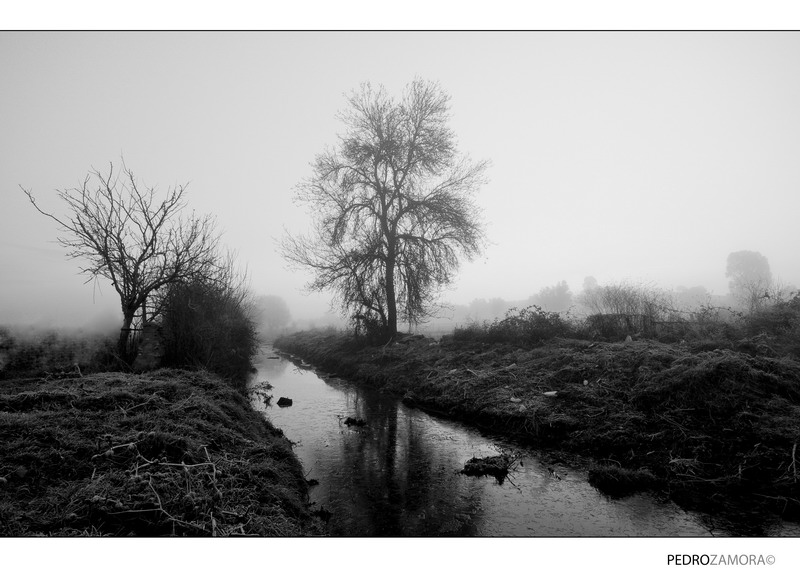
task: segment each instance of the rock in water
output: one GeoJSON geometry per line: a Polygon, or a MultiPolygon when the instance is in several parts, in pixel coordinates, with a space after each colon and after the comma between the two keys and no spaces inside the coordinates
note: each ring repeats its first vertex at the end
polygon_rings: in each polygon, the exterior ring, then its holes
{"type": "Polygon", "coordinates": [[[515,458],[507,454],[502,454],[497,456],[481,458],[474,457],[467,461],[460,473],[470,476],[483,476],[490,475],[495,477],[501,485],[511,469],[516,462],[515,458]]]}
{"type": "Polygon", "coordinates": [[[358,418],[348,417],[344,420],[344,424],[348,426],[364,426],[366,425],[366,421],[362,419],[358,418]]]}
{"type": "Polygon", "coordinates": [[[293,402],[293,400],[289,398],[284,397],[280,397],[277,402],[278,407],[285,407],[292,406],[293,402]]]}

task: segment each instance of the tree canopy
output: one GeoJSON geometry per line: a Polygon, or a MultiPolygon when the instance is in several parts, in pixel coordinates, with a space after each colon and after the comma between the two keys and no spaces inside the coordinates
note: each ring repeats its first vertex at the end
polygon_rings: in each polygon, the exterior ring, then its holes
{"type": "Polygon", "coordinates": [[[65,234],[57,240],[68,249],[69,257],[82,259],[86,265],[80,270],[90,279],[107,278],[120,297],[123,319],[118,348],[122,358],[129,361],[128,339],[135,316],[139,313],[145,323],[157,315],[161,301],[159,295],[172,283],[208,274],[216,270],[217,257],[215,247],[218,237],[214,232],[214,224],[210,217],[181,217],[180,213],[185,205],[183,186],[174,187],[160,202],[156,197],[154,189],[141,187],[133,172],[124,165],[117,172],[111,163],[107,174],[93,169],[78,187],[58,191],[59,196],[66,205],[66,217],[60,218],[42,209],[30,191],[22,188],[37,211],[55,221],[65,234]]]}
{"type": "Polygon", "coordinates": [[[399,101],[391,97],[385,88],[364,84],[348,98],[348,108],[339,116],[347,128],[336,147],[316,156],[311,179],[298,186],[297,199],[313,208],[313,232],[309,235],[287,235],[283,241],[283,254],[289,261],[314,273],[309,290],[333,290],[343,311],[349,314],[356,326],[390,337],[397,333],[398,320],[417,324],[430,314],[440,290],[451,282],[462,257],[471,259],[481,252],[484,241],[483,225],[473,195],[483,183],[488,161],[473,163],[468,157],[459,155],[449,121],[450,98],[437,83],[417,79],[408,85],[399,101]]]}

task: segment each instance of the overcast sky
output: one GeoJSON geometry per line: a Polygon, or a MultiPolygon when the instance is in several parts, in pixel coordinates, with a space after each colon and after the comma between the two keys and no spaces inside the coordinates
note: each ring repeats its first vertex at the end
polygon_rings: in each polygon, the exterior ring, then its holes
{"type": "Polygon", "coordinates": [[[225,242],[248,268],[254,293],[283,295],[296,318],[325,313],[328,298],[303,294],[307,275],[288,270],[276,248],[283,230],[306,231],[310,209],[293,205],[293,188],[310,174],[310,162],[344,130],[335,115],[346,106],[345,95],[367,80],[398,94],[416,76],[438,81],[452,97],[452,123],[461,151],[492,162],[488,183],[477,195],[492,241],[483,257],[462,267],[455,286],[443,295],[451,303],[467,303],[475,298],[523,299],[564,279],[575,293],[588,275],[602,283],[635,280],[670,288],[701,285],[718,294],[726,293],[725,264],[729,252],[754,249],[767,257],[775,277],[799,286],[800,210],[800,33],[538,32],[482,32],[62,33],[0,32],[0,196],[0,323],[118,323],[120,301],[108,282],[84,285],[79,262],[65,260],[55,224],[35,211],[19,187],[30,188],[43,207],[56,212],[60,209],[55,190],[77,186],[92,167],[102,169],[121,158],[146,183],[161,191],[188,182],[187,203],[198,212],[215,214],[225,242]]]}

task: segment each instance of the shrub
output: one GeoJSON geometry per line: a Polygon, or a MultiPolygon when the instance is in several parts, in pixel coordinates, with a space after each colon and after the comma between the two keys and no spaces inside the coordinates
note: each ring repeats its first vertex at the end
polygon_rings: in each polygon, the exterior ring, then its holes
{"type": "Polygon", "coordinates": [[[166,294],[161,310],[161,331],[163,339],[163,366],[205,369],[242,384],[251,368],[251,359],[258,351],[259,343],[256,325],[251,316],[251,307],[247,291],[240,285],[231,284],[230,279],[202,279],[172,285],[166,294]]]}
{"type": "Polygon", "coordinates": [[[779,301],[772,305],[754,311],[745,317],[742,322],[743,334],[752,339],[758,338],[761,343],[768,344],[770,351],[783,355],[800,356],[800,294],[795,293],[791,298],[779,301]]]}
{"type": "Polygon", "coordinates": [[[364,312],[359,312],[351,316],[351,324],[353,331],[353,335],[354,343],[363,346],[373,346],[385,343],[390,336],[385,321],[383,321],[374,313],[368,311],[364,312]]]}
{"type": "Polygon", "coordinates": [[[585,328],[590,336],[608,339],[619,339],[631,334],[636,334],[645,326],[646,322],[643,317],[639,316],[620,314],[611,314],[600,313],[587,316],[584,323],[585,328]]]}
{"type": "Polygon", "coordinates": [[[780,301],[768,307],[757,310],[746,317],[745,325],[749,334],[753,335],[761,333],[767,333],[778,336],[792,334],[800,328],[800,292],[796,294],[787,300],[780,301]]]}
{"type": "Polygon", "coordinates": [[[670,297],[663,291],[645,286],[628,283],[618,283],[598,287],[585,291],[580,300],[590,313],[586,320],[587,330],[601,338],[612,339],[624,338],[628,334],[640,334],[654,338],[656,333],[655,324],[659,321],[669,320],[674,312],[670,297]]]}
{"type": "Polygon", "coordinates": [[[560,313],[548,312],[534,305],[519,310],[514,307],[508,311],[504,319],[481,325],[474,323],[465,328],[456,328],[453,333],[453,339],[457,341],[478,341],[490,343],[509,343],[523,345],[533,345],[555,337],[571,335],[574,331],[572,323],[563,317],[560,313]]]}
{"type": "Polygon", "coordinates": [[[709,304],[705,304],[688,314],[691,327],[691,339],[725,340],[730,341],[738,339],[742,337],[741,324],[742,314],[729,307],[720,307],[709,304]]]}

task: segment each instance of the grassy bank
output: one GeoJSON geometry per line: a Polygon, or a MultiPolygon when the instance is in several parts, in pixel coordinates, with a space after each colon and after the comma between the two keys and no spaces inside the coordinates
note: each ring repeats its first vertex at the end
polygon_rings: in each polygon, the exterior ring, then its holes
{"type": "Polygon", "coordinates": [[[250,407],[247,396],[208,373],[164,369],[141,375],[110,373],[54,378],[19,378],[0,381],[0,536],[55,535],[64,536],[81,535],[217,535],[295,536],[318,532],[306,506],[307,483],[289,442],[250,407]]]}
{"type": "Polygon", "coordinates": [[[797,443],[800,438],[800,365],[795,359],[760,356],[724,349],[703,350],[703,345],[661,343],[647,340],[615,343],[556,338],[529,349],[502,343],[491,344],[456,340],[448,336],[438,343],[421,337],[406,337],[386,347],[361,346],[345,335],[309,331],[280,339],[275,346],[335,374],[397,394],[410,404],[459,418],[539,447],[578,454],[592,462],[592,483],[610,493],[623,493],[644,487],[661,489],[683,506],[707,510],[770,511],[796,520],[800,514],[800,495],[797,478],[797,443]]]}

